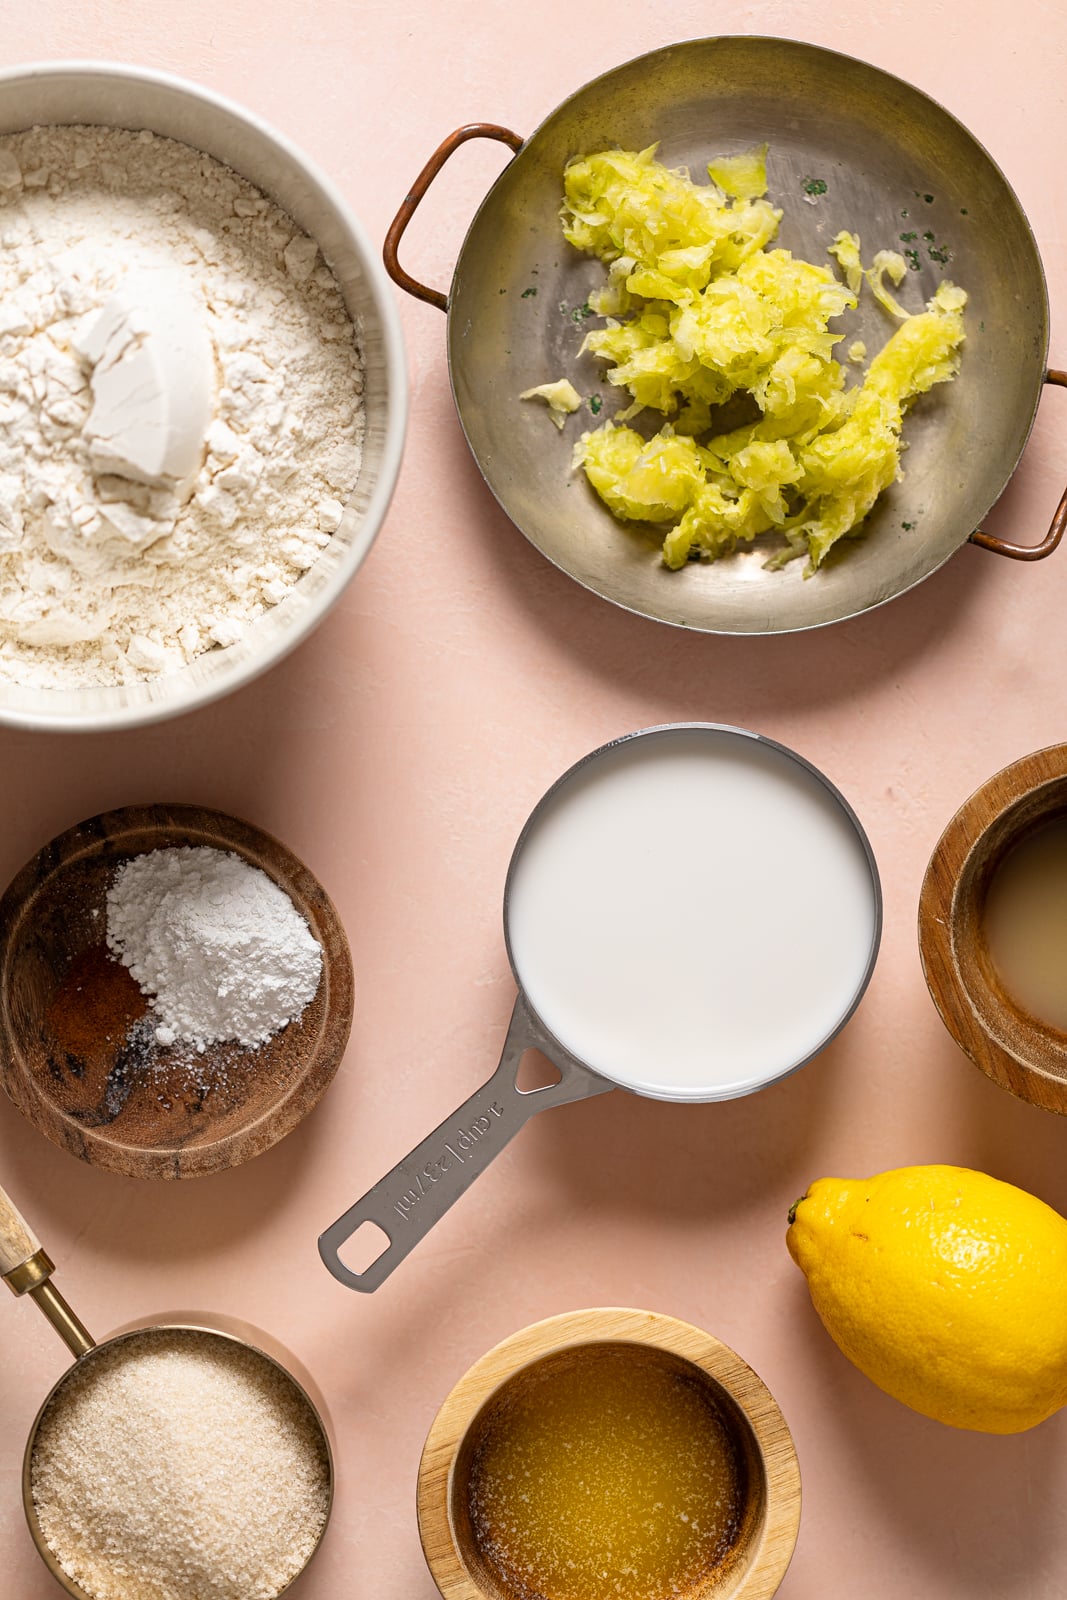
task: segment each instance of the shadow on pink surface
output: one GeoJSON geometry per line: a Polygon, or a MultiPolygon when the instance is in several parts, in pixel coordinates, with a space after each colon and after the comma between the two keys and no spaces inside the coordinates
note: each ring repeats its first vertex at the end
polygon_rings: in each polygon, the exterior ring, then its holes
{"type": "MultiPolygon", "coordinates": [[[[868,695],[872,681],[896,675],[911,660],[940,653],[956,635],[973,626],[973,611],[1017,564],[966,546],[914,590],[860,617],[800,634],[754,637],[701,635],[634,616],[587,592],[541,557],[495,503],[470,458],[454,467],[457,487],[472,506],[467,522],[481,542],[481,559],[491,567],[491,587],[509,591],[534,627],[552,640],[555,650],[575,668],[635,693],[656,685],[674,691],[678,716],[714,717],[722,689],[732,696],[740,684],[754,707],[778,712],[819,710],[868,695]]],[[[1023,518],[1011,516],[1006,495],[998,505],[997,532],[1026,541],[1031,533],[1011,531],[1023,518]]],[[[1023,492],[1011,490],[1012,503],[1023,492]]]]}
{"type": "Polygon", "coordinates": [[[967,1164],[1034,1193],[1052,1207],[1067,1215],[1067,1165],[1063,1159],[1067,1144],[1067,1119],[1018,1100],[984,1077],[961,1053],[957,1064],[968,1072],[973,1080],[960,1095],[960,1124],[967,1154],[967,1164]]]}
{"type": "MultiPolygon", "coordinates": [[[[898,1582],[923,1573],[923,1588],[909,1591],[951,1600],[978,1593],[1017,1596],[1039,1592],[1031,1585],[1050,1575],[1049,1566],[1059,1534],[1063,1453],[1067,1435],[1067,1414],[1062,1413],[1023,1434],[998,1436],[954,1429],[922,1416],[880,1391],[841,1354],[821,1325],[798,1272],[789,1292],[795,1382],[804,1395],[805,1416],[792,1415],[803,1471],[815,1455],[804,1489],[807,1530],[813,1547],[819,1539],[817,1524],[834,1516],[823,1497],[833,1489],[828,1473],[854,1481],[874,1561],[895,1545],[901,1550],[894,1569],[898,1582]],[[805,1457],[805,1435],[811,1436],[815,1451],[805,1457]]],[[[828,1593],[835,1593],[833,1560],[824,1541],[821,1569],[828,1593]]],[[[871,1570],[870,1597],[888,1592],[889,1572],[871,1570]]]]}
{"type": "MultiPolygon", "coordinates": [[[[715,1104],[675,1105],[618,1092],[544,1115],[523,1135],[554,1186],[592,1219],[626,1213],[668,1221],[672,1229],[701,1228],[709,1218],[726,1218],[781,1197],[782,1215],[817,1175],[862,1176],[897,1165],[943,1163],[973,1167],[1032,1192],[1067,1215],[1067,1172],[1063,1159],[1067,1125],[1055,1115],[1024,1104],[989,1082],[948,1039],[925,1051],[916,1082],[913,1063],[901,1061],[897,1086],[908,1101],[906,1126],[880,1131],[877,1107],[862,1125],[847,1110],[848,1082],[872,1071],[861,1026],[856,1022],[809,1065],[781,1083],[747,1097],[715,1104]],[[951,1127],[945,1129],[945,1102],[951,1110],[951,1127]],[[929,1090],[924,1111],[923,1081],[929,1090]]],[[[876,1068],[881,1089],[894,1069],[876,1068]]]]}
{"type": "MultiPolygon", "coordinates": [[[[314,1171],[325,1123],[313,1113],[279,1144],[244,1165],[219,1174],[176,1182],[153,1182],[128,1178],[91,1166],[52,1145],[4,1099],[0,1097],[0,1170],[18,1205],[54,1259],[68,1261],[84,1238],[92,1256],[114,1258],[116,1275],[125,1280],[131,1263],[200,1263],[224,1255],[271,1226],[274,1213],[297,1204],[304,1184],[314,1171]]],[[[78,1285],[66,1282],[66,1290],[73,1298],[78,1285]]],[[[75,1271],[88,1277],[87,1268],[75,1266],[75,1271]]],[[[160,1309],[146,1303],[144,1314],[160,1309]]]]}
{"type": "Polygon", "coordinates": [[[781,1192],[784,1210],[806,1186],[811,1147],[818,1129],[832,1118],[832,1106],[841,1073],[849,1071],[849,1043],[843,1035],[814,1061],[785,1081],[739,1099],[681,1106],[620,1091],[545,1115],[529,1131],[530,1161],[539,1162],[572,1211],[589,1214],[589,1224],[631,1213],[683,1231],[704,1228],[709,1217],[727,1218],[781,1192]]]}

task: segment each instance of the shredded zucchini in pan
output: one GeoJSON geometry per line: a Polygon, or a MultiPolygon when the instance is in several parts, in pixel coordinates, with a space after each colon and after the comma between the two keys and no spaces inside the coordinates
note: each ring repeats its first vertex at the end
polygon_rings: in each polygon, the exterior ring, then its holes
{"type": "Polygon", "coordinates": [[[857,531],[880,493],[898,476],[903,416],[914,398],[957,372],[966,293],[945,281],[919,315],[907,314],[882,281],[900,282],[906,263],[892,251],[880,251],[865,272],[856,235],[840,233],[831,248],[847,279],[772,245],[782,213],[766,199],[766,147],[709,165],[711,184],[695,184],[684,170],[671,171],[655,160],[655,145],[640,152],[606,151],[572,162],[564,173],[563,232],[571,244],[605,262],[608,281],[588,302],[607,324],[587,334],[584,346],[608,363],[607,380],[627,393],[631,402],[611,421],[581,436],[574,458],[612,513],[625,520],[670,525],[663,544],[663,561],[677,569],[693,558],[714,559],[763,533],[778,531],[784,541],[769,566],[805,555],[813,572],[838,540],[857,531]],[[856,305],[864,280],[885,310],[902,321],[856,385],[832,353],[843,335],[829,330],[830,321],[856,305]],[[718,408],[745,393],[756,402],[752,420],[723,433],[718,408]],[[646,408],[669,419],[650,440],[624,424],[646,408]]]}

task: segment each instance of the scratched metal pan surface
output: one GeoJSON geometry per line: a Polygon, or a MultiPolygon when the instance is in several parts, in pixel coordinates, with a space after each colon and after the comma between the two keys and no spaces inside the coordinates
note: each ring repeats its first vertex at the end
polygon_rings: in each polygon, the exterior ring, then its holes
{"type": "MultiPolygon", "coordinates": [[[[935,571],[973,534],[1008,482],[1029,436],[1045,376],[1049,308],[1040,256],[1020,204],[996,164],[959,122],[915,87],[855,59],[805,44],[762,37],[726,37],[678,43],[615,68],[569,97],[520,147],[475,216],[460,252],[448,301],[448,357],[456,405],[474,458],[503,509],[540,552],[590,590],[636,614],[701,631],[755,634],[801,630],[848,618],[900,595],[935,571]],[[660,159],[702,178],[709,159],[769,141],[768,196],[783,212],[777,243],[817,263],[841,228],[859,233],[866,261],[880,248],[918,249],[921,267],[908,273],[898,295],[917,311],[946,275],[968,290],[967,335],[959,378],[918,399],[906,422],[905,475],[881,497],[862,540],[847,540],[819,573],[805,579],[803,560],[769,572],[764,563],[778,544],[768,535],[722,561],[668,571],[651,532],[615,521],[570,463],[574,442],[595,420],[585,405],[558,434],[541,404],[518,401],[521,390],[566,375],[584,397],[603,395],[602,420],[621,406],[594,357],[578,353],[588,323],[579,311],[604,269],[563,241],[559,219],[563,168],[571,158],[606,147],[641,148],[658,141],[660,159]]],[[[836,325],[874,354],[897,325],[864,291],[860,306],[836,325]]]]}

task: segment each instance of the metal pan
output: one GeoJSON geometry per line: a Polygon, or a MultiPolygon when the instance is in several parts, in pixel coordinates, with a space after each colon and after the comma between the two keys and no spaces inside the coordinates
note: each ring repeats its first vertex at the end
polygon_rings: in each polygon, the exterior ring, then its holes
{"type": "MultiPolygon", "coordinates": [[[[1052,552],[1067,526],[1067,491],[1041,544],[1013,545],[975,529],[1003,491],[1027,442],[1045,381],[1067,386],[1067,373],[1047,371],[1048,307],[1044,275],[1032,233],[1013,190],[988,154],[948,111],[905,82],[851,57],[775,37],[725,37],[682,42],[630,61],[577,90],[526,140],[502,127],[478,123],[459,128],[432,155],[401,207],[384,243],[385,266],[400,287],[448,312],[448,361],[457,410],[474,458],[504,510],[537,549],[586,588],[637,614],[684,627],[718,633],[778,633],[816,627],[861,613],[911,589],[969,540],[1004,555],[1032,561],[1052,552]],[[921,262],[899,291],[909,308],[920,309],[945,274],[969,291],[966,344],[959,379],[922,397],[907,420],[906,476],[885,493],[868,520],[868,538],[849,543],[812,578],[804,579],[802,561],[768,573],[765,540],[713,564],[668,571],[650,535],[616,522],[569,464],[574,441],[595,420],[584,406],[557,435],[540,407],[517,400],[525,388],[567,375],[583,395],[604,394],[604,417],[616,407],[598,361],[577,354],[587,324],[579,311],[604,269],[564,243],[559,224],[563,168],[570,158],[612,145],[639,149],[658,140],[661,160],[701,174],[709,158],[770,141],[769,196],[784,212],[777,243],[818,262],[840,228],[859,233],[866,259],[914,231],[921,262]],[[449,295],[417,283],[398,263],[398,244],[425,191],[456,147],[474,136],[502,140],[517,153],[482,203],[462,245],[449,295]],[[825,182],[825,194],[804,195],[812,178],[825,182]]],[[[876,351],[895,326],[866,293],[843,327],[876,351]]]]}

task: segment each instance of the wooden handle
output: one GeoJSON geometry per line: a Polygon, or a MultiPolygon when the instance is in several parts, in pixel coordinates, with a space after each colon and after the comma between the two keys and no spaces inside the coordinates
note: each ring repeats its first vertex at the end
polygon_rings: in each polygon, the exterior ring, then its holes
{"type": "Polygon", "coordinates": [[[15,1296],[29,1295],[76,1358],[94,1347],[95,1341],[51,1281],[52,1262],[6,1192],[0,1187],[0,1273],[15,1296]]]}
{"type": "Polygon", "coordinates": [[[0,1275],[5,1276],[27,1262],[42,1249],[40,1243],[4,1190],[0,1187],[0,1275]]]}

